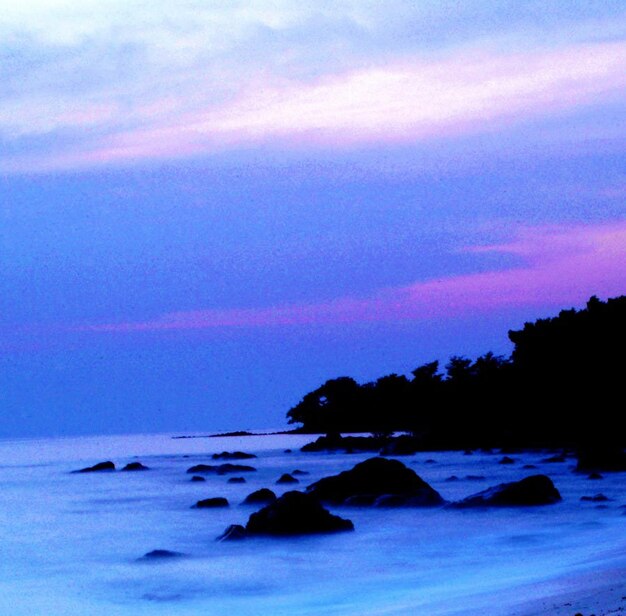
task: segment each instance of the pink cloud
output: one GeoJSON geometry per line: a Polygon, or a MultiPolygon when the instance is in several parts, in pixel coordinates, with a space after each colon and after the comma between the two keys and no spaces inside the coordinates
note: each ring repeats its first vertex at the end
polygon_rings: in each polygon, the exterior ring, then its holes
{"type": "Polygon", "coordinates": [[[190,111],[182,93],[180,101],[150,101],[134,113],[141,120],[138,127],[120,133],[114,124],[95,142],[39,159],[5,161],[3,169],[15,171],[29,166],[49,169],[97,165],[123,161],[171,158],[213,153],[238,146],[277,140],[292,146],[319,144],[329,147],[345,147],[365,143],[404,143],[485,131],[525,119],[566,112],[586,105],[622,99],[626,81],[626,42],[605,42],[521,53],[497,53],[492,50],[464,48],[440,59],[416,57],[302,83],[265,75],[262,82],[249,84],[238,97],[217,105],[207,96],[194,101],[190,111]]]}
{"type": "Polygon", "coordinates": [[[443,278],[396,288],[383,289],[377,294],[365,299],[345,298],[314,304],[295,304],[253,309],[205,310],[171,313],[150,321],[90,325],[78,328],[83,331],[108,332],[131,332],[199,329],[241,326],[254,327],[281,325],[334,324],[373,321],[415,320],[438,317],[452,317],[470,313],[491,313],[507,307],[558,304],[564,306],[583,303],[590,295],[613,296],[623,294],[626,289],[626,220],[611,224],[595,226],[523,228],[512,242],[499,245],[471,247],[466,250],[478,252],[492,251],[517,255],[523,260],[523,265],[511,269],[443,278]]]}

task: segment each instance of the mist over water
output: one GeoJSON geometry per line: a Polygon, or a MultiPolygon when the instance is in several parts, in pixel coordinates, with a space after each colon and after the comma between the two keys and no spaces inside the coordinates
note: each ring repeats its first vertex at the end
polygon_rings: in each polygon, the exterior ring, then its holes
{"type": "Polygon", "coordinates": [[[257,539],[221,543],[214,541],[230,523],[245,523],[256,507],[239,505],[248,493],[267,486],[279,494],[294,487],[274,485],[280,475],[298,468],[308,472],[297,488],[351,467],[372,454],[299,453],[299,448],[313,437],[288,435],[231,438],[173,439],[169,434],[0,441],[0,613],[19,615],[46,614],[338,614],[514,614],[521,603],[567,587],[567,577],[624,563],[623,481],[618,473],[595,482],[572,472],[574,462],[542,463],[545,453],[515,454],[516,464],[499,466],[500,454],[449,452],[420,453],[399,458],[451,502],[496,484],[541,472],[550,475],[563,497],[563,503],[544,507],[494,510],[329,508],[332,512],[354,521],[356,532],[303,538],[257,539]],[[259,470],[245,474],[246,484],[227,484],[228,476],[206,475],[206,483],[192,483],[186,469],[197,463],[212,464],[211,453],[237,450],[258,454],[258,459],[245,461],[259,470]],[[150,471],[78,474],[69,472],[110,458],[118,468],[139,459],[150,471]],[[211,510],[191,509],[198,500],[216,496],[227,497],[231,507],[211,510]],[[184,553],[184,558],[143,562],[139,557],[156,548],[184,553]],[[579,499],[601,492],[612,499],[600,506],[579,499]],[[538,470],[522,470],[525,463],[537,464],[538,470]],[[445,481],[454,474],[459,481],[445,481]]]}

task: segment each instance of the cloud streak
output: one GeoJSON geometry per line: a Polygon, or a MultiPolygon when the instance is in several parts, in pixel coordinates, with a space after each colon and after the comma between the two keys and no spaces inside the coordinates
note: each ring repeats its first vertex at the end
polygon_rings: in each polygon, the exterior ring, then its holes
{"type": "MultiPolygon", "coordinates": [[[[399,21],[403,15],[418,28],[443,20],[435,2],[419,12],[400,3],[387,31],[380,30],[380,15],[375,3],[347,3],[334,15],[332,10],[312,11],[308,6],[278,2],[269,9],[262,3],[233,3],[230,9],[219,3],[202,10],[200,3],[186,3],[175,15],[159,4],[142,19],[120,3],[112,18],[90,14],[98,7],[76,12],[64,1],[40,0],[38,16],[15,9],[4,17],[18,52],[25,32],[51,59],[37,70],[16,72],[0,103],[0,135],[14,152],[0,160],[0,171],[7,173],[76,168],[211,155],[226,150],[269,144],[273,147],[296,149],[318,146],[326,149],[413,143],[491,131],[528,120],[566,116],[590,106],[623,102],[626,83],[626,43],[623,39],[583,40],[563,36],[545,44],[523,47],[518,41],[529,32],[508,33],[510,38],[466,40],[435,49],[414,44],[398,48],[392,37],[403,33],[399,21]],[[18,30],[29,16],[34,20],[28,31],[18,30]],[[99,57],[103,43],[107,52],[104,60],[99,57]]],[[[36,62],[27,56],[23,63],[36,62]]]]}
{"type": "Polygon", "coordinates": [[[626,220],[615,223],[590,227],[547,227],[522,229],[514,240],[500,245],[473,246],[466,249],[471,252],[495,252],[515,255],[522,259],[523,265],[510,269],[437,279],[395,288],[384,289],[368,298],[340,298],[334,301],[312,304],[286,305],[253,309],[205,310],[171,313],[154,320],[86,325],[75,329],[87,332],[130,333],[240,327],[294,326],[430,319],[480,313],[488,314],[508,307],[579,304],[595,293],[605,297],[623,294],[626,284],[626,274],[622,265],[626,260],[626,220]]]}

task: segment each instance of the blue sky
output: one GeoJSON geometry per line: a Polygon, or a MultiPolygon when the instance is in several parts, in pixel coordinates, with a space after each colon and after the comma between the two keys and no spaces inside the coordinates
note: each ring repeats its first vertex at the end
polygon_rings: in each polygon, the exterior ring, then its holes
{"type": "Polygon", "coordinates": [[[366,381],[391,372],[407,373],[421,363],[453,354],[508,353],[507,330],[564,307],[581,306],[592,293],[604,298],[625,293],[626,283],[626,177],[625,170],[626,12],[621,2],[305,2],[150,2],[34,0],[22,5],[0,2],[0,404],[4,417],[1,436],[161,430],[186,431],[281,426],[287,409],[326,378],[347,374],[366,381]]]}

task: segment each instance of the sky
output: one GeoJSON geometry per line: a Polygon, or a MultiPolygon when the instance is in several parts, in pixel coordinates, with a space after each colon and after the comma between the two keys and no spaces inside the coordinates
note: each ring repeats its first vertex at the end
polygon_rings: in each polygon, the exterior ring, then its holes
{"type": "Polygon", "coordinates": [[[182,433],[286,427],[286,411],[327,379],[347,375],[363,383],[391,373],[406,374],[421,364],[455,355],[510,354],[507,332],[568,307],[582,308],[592,294],[604,299],[626,294],[626,8],[622,1],[322,0],[315,3],[294,0],[204,1],[121,0],[0,0],[0,437],[168,431],[182,433]]]}

